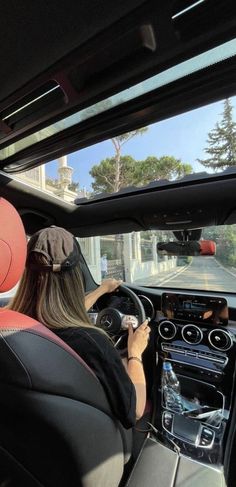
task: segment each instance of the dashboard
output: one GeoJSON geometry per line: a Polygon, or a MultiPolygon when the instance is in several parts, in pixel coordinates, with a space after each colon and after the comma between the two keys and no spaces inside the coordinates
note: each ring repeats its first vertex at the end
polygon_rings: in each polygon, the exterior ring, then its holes
{"type": "MultiPolygon", "coordinates": [[[[143,288],[132,285],[130,287],[140,299],[144,307],[146,315],[151,319],[150,325],[152,330],[151,339],[143,358],[147,382],[148,397],[152,399],[154,406],[154,416],[151,423],[168,439],[175,443],[182,453],[195,460],[213,465],[222,465],[222,447],[231,417],[232,402],[235,386],[234,382],[236,358],[236,295],[228,294],[223,296],[216,293],[195,292],[191,293],[184,290],[171,290],[156,288],[143,288]],[[180,415],[166,406],[164,401],[161,380],[163,363],[166,359],[170,362],[179,380],[185,404],[195,408],[199,417],[191,415],[180,415]]],[[[99,312],[106,308],[114,308],[124,315],[138,315],[132,299],[120,291],[104,295],[97,301],[91,310],[91,320],[96,326],[96,318],[99,312]]],[[[6,298],[1,298],[0,305],[6,305],[6,298]]]]}
{"type": "MultiPolygon", "coordinates": [[[[154,425],[161,434],[177,446],[182,454],[202,463],[218,466],[223,465],[222,446],[226,438],[231,416],[232,403],[234,391],[234,382],[236,358],[236,299],[234,295],[224,296],[214,293],[176,291],[145,288],[130,286],[142,302],[146,313],[151,319],[152,338],[149,343],[150,351],[145,351],[144,363],[147,380],[148,393],[154,404],[154,417],[152,421],[154,425]],[[179,381],[185,409],[184,414],[180,414],[165,403],[162,386],[162,372],[163,364],[166,360],[170,362],[179,381]]],[[[127,315],[137,315],[136,310],[132,300],[121,292],[104,295],[97,303],[98,311],[105,307],[112,307],[127,315]]]]}
{"type": "Polygon", "coordinates": [[[159,359],[158,372],[158,401],[156,421],[156,425],[168,439],[172,440],[180,449],[181,453],[191,457],[192,459],[213,465],[221,465],[223,460],[222,455],[222,448],[227,429],[227,423],[230,418],[234,385],[236,349],[236,323],[231,320],[233,310],[229,310],[226,298],[218,295],[194,294],[167,292],[163,292],[161,298],[161,311],[158,318],[157,328],[156,349],[159,359]],[[184,412],[180,414],[165,403],[160,377],[163,364],[167,359],[171,364],[179,381],[184,412]]]}

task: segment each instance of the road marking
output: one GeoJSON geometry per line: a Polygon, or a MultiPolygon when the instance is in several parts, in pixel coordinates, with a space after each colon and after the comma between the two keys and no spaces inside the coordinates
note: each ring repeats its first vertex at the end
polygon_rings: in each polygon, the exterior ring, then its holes
{"type": "Polygon", "coordinates": [[[186,266],[180,271],[171,277],[161,282],[161,284],[168,282],[172,280],[176,277],[180,275],[182,273],[187,269],[188,269],[189,266],[190,265],[186,266]]]}
{"type": "Polygon", "coordinates": [[[205,284],[204,282],[205,286],[205,290],[209,290],[209,283],[207,275],[205,269],[204,271],[204,278],[205,284]]]}

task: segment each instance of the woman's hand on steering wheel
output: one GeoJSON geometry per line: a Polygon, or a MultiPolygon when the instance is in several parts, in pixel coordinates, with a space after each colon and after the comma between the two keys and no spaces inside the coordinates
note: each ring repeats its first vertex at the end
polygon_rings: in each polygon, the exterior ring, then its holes
{"type": "MultiPolygon", "coordinates": [[[[114,337],[119,335],[119,333],[125,331],[123,330],[128,330],[128,324],[130,320],[130,316],[122,313],[121,311],[112,307],[108,307],[103,309],[98,313],[96,323],[97,326],[102,328],[112,336],[114,337]]],[[[146,318],[145,310],[142,303],[138,296],[130,289],[122,284],[120,283],[123,282],[113,279],[109,279],[104,281],[98,289],[101,296],[101,286],[105,286],[105,291],[103,287],[103,292],[111,292],[118,288],[124,295],[129,297],[133,303],[135,307],[135,316],[132,315],[136,322],[136,326],[143,325],[146,318]]],[[[117,341],[115,346],[118,346],[120,339],[117,341]]]]}
{"type": "Polygon", "coordinates": [[[109,293],[113,292],[114,291],[121,285],[123,281],[122,280],[118,280],[111,278],[110,278],[102,281],[101,285],[99,286],[101,291],[102,291],[102,294],[109,293]]]}
{"type": "Polygon", "coordinates": [[[131,357],[135,357],[141,359],[143,353],[147,346],[151,329],[148,325],[149,322],[147,318],[134,332],[132,325],[130,324],[129,323],[128,334],[128,358],[131,357]]]}

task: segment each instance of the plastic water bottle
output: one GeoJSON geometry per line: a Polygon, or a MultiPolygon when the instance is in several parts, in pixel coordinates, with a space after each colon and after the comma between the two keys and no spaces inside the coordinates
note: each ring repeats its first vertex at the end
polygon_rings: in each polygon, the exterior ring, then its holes
{"type": "Polygon", "coordinates": [[[166,408],[178,413],[183,413],[183,407],[182,400],[180,392],[180,385],[177,377],[173,370],[170,362],[163,362],[162,383],[162,391],[164,399],[164,403],[166,408]]]}

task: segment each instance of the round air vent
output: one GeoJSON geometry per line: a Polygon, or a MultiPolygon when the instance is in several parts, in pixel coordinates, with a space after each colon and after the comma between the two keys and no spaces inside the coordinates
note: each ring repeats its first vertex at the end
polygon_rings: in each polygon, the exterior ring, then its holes
{"type": "Polygon", "coordinates": [[[223,351],[229,350],[232,346],[233,345],[233,341],[231,336],[227,331],[219,329],[214,329],[209,333],[208,337],[209,341],[213,348],[223,351]]]}
{"type": "Polygon", "coordinates": [[[203,335],[203,334],[200,328],[194,325],[190,324],[183,326],[181,333],[184,340],[184,341],[190,344],[198,344],[202,341],[203,335]]]}
{"type": "Polygon", "coordinates": [[[176,334],[177,330],[175,324],[170,321],[166,320],[159,325],[159,333],[162,338],[166,340],[170,340],[174,338],[176,334]]]}

